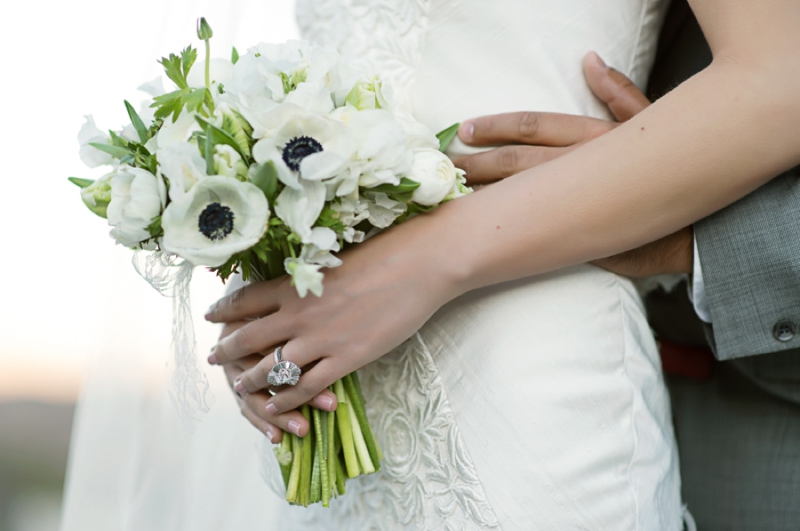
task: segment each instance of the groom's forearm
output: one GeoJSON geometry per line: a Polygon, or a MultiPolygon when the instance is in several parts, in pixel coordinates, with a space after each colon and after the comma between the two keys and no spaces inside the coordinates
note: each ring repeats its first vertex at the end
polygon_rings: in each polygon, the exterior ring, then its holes
{"type": "MultiPolygon", "coordinates": [[[[794,95],[800,91],[800,59],[774,49],[776,57],[759,59],[746,53],[735,57],[727,55],[625,124],[561,158],[522,173],[444,207],[433,215],[442,220],[429,236],[441,244],[430,248],[441,254],[443,263],[453,256],[459,256],[455,277],[468,289],[538,273],[619,253],[665,236],[724,207],[766,183],[771,177],[800,162],[800,147],[795,138],[796,124],[800,122],[800,103],[794,95]],[[482,245],[468,244],[478,239],[482,245]]],[[[790,14],[800,23],[800,16],[794,8],[790,14]]]]}

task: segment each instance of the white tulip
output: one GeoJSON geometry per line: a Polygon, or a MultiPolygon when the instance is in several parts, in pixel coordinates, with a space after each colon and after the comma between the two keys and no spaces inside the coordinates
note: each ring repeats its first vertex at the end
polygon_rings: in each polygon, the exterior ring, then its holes
{"type": "Polygon", "coordinates": [[[89,145],[91,143],[97,143],[110,144],[110,138],[108,134],[100,130],[96,126],[92,115],[85,115],[86,121],[78,133],[78,139],[80,146],[79,155],[84,164],[91,168],[93,168],[104,165],[111,165],[115,162],[112,156],[89,145]]]}
{"type": "Polygon", "coordinates": [[[217,267],[229,260],[232,255],[250,248],[258,242],[266,231],[270,212],[267,201],[262,191],[252,184],[221,176],[211,176],[197,182],[186,194],[171,203],[164,211],[162,218],[162,226],[164,233],[161,244],[164,251],[178,255],[195,265],[217,267]]]}
{"type": "Polygon", "coordinates": [[[143,169],[122,166],[111,179],[111,200],[107,209],[107,220],[112,227],[111,234],[119,243],[127,247],[133,247],[143,241],[152,238],[147,229],[152,223],[154,218],[160,215],[166,202],[166,188],[162,178],[158,177],[143,169]]]}
{"type": "Polygon", "coordinates": [[[412,200],[420,205],[433,206],[440,204],[447,196],[453,192],[456,185],[457,173],[452,161],[445,155],[437,150],[427,149],[417,151],[414,155],[413,166],[408,178],[420,184],[418,188],[414,190],[412,200]]]}

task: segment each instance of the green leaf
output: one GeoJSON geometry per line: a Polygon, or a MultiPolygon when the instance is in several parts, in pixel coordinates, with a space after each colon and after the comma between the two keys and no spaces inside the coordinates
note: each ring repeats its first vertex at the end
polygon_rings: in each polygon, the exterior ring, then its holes
{"type": "Polygon", "coordinates": [[[233,147],[245,159],[247,155],[243,152],[233,136],[227,132],[199,116],[195,116],[196,120],[206,132],[207,140],[210,140],[212,145],[221,144],[225,144],[233,147]]]}
{"type": "Polygon", "coordinates": [[[445,129],[436,134],[436,136],[440,143],[439,149],[442,153],[447,149],[452,141],[453,141],[457,134],[460,123],[456,123],[445,129]]]}
{"type": "Polygon", "coordinates": [[[384,184],[371,188],[367,188],[366,191],[390,194],[400,194],[412,192],[420,186],[420,183],[407,178],[403,176],[399,185],[384,184]]]}
{"type": "Polygon", "coordinates": [[[277,194],[279,181],[278,178],[278,174],[274,164],[271,160],[266,163],[261,165],[252,177],[251,182],[262,190],[269,201],[272,205],[277,194]]]}
{"type": "Polygon", "coordinates": [[[131,104],[125,99],[124,103],[126,107],[128,114],[141,142],[144,143],[148,141],[148,130],[138,114],[131,104]]]}
{"type": "Polygon", "coordinates": [[[231,60],[232,63],[235,64],[238,62],[240,56],[236,48],[237,47],[232,47],[231,60]]]}
{"type": "Polygon", "coordinates": [[[191,69],[197,58],[197,50],[191,47],[193,46],[189,46],[181,52],[181,62],[182,72],[185,79],[188,75],[191,69]]]}
{"type": "Polygon", "coordinates": [[[167,77],[170,79],[181,89],[189,88],[186,80],[184,72],[182,68],[182,57],[179,57],[174,54],[170,54],[169,57],[164,57],[158,62],[164,67],[167,77]]]}
{"type": "Polygon", "coordinates": [[[94,180],[82,178],[74,177],[69,177],[68,180],[74,184],[81,188],[85,188],[89,186],[95,182],[94,180]]]}
{"type": "Polygon", "coordinates": [[[116,158],[120,159],[130,154],[129,150],[125,148],[110,145],[101,143],[89,143],[89,145],[99,150],[109,154],[116,158]]]}
{"type": "Polygon", "coordinates": [[[146,229],[153,238],[160,237],[163,233],[161,223],[162,219],[160,215],[152,219],[152,223],[146,229]]]}
{"type": "Polygon", "coordinates": [[[187,88],[183,88],[154,98],[154,103],[150,106],[157,108],[154,116],[158,119],[164,119],[172,114],[174,123],[177,119],[184,105],[183,99],[184,95],[190,90],[187,88]]]}

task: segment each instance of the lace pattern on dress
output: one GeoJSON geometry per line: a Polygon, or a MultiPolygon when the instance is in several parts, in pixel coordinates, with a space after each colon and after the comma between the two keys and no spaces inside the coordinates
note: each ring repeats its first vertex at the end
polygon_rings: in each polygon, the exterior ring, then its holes
{"type": "Polygon", "coordinates": [[[408,111],[408,90],[413,81],[416,67],[419,62],[428,20],[428,16],[431,0],[296,0],[297,19],[301,35],[312,43],[334,47],[340,52],[347,63],[366,72],[378,73],[388,78],[395,90],[396,103],[408,111]]]}
{"type": "MultiPolygon", "coordinates": [[[[401,346],[359,371],[367,403],[367,412],[385,456],[380,472],[346,482],[346,496],[331,501],[331,508],[292,509],[303,529],[394,530],[456,531],[501,530],[500,525],[487,499],[466,446],[457,427],[452,410],[432,356],[420,335],[416,335],[401,346]]],[[[279,493],[283,491],[275,457],[270,450],[265,453],[266,474],[279,493]]]]}

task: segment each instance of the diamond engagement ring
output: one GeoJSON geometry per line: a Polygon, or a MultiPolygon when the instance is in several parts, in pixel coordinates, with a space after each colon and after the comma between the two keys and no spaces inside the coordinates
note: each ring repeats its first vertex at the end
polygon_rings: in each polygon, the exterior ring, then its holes
{"type": "Polygon", "coordinates": [[[301,375],[301,369],[294,363],[287,360],[283,360],[282,355],[282,347],[277,347],[274,352],[274,356],[275,364],[267,376],[267,380],[270,385],[275,386],[289,385],[293,386],[297,384],[301,375]]]}

